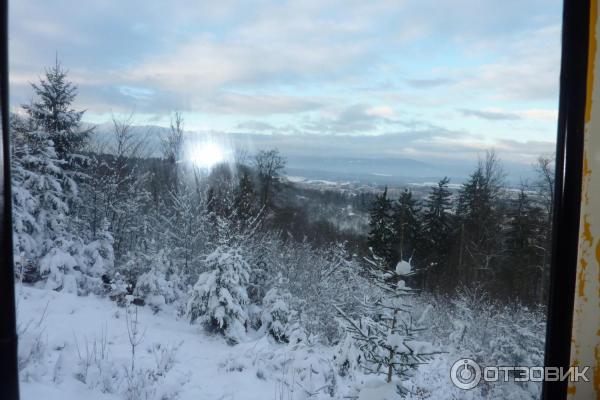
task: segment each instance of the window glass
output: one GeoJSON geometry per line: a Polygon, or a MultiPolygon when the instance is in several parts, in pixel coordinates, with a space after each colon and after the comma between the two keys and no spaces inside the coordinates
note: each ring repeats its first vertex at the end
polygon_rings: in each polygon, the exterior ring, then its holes
{"type": "Polygon", "coordinates": [[[219,1],[18,1],[11,2],[10,63],[14,237],[18,312],[20,381],[23,398],[200,399],[363,399],[540,398],[541,384],[527,367],[543,367],[546,304],[548,292],[560,56],[561,1],[219,1]],[[487,367],[497,367],[495,379],[480,374],[487,367]]]}

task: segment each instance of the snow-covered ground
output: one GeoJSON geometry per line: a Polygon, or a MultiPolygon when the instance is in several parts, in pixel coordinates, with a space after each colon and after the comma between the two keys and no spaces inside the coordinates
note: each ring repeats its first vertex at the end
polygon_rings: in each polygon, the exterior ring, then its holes
{"type": "MultiPolygon", "coordinates": [[[[108,300],[93,296],[79,297],[72,294],[24,287],[19,289],[18,313],[21,342],[20,352],[22,356],[33,350],[33,359],[21,370],[21,390],[23,399],[121,399],[127,383],[127,375],[131,367],[131,353],[124,308],[118,308],[108,300]],[[85,379],[81,376],[88,354],[96,352],[90,358],[105,358],[90,362],[102,361],[103,367],[109,370],[102,378],[94,365],[88,366],[88,375],[85,379]],[[108,382],[95,382],[104,379],[108,382]],[[101,349],[103,341],[106,348],[101,349]]],[[[143,339],[137,350],[134,369],[153,369],[165,375],[156,380],[155,388],[145,388],[165,394],[163,398],[174,397],[181,399],[236,399],[261,400],[273,398],[278,383],[257,377],[258,370],[250,372],[240,366],[230,367],[232,356],[248,349],[249,343],[232,347],[219,337],[208,336],[184,319],[175,318],[165,312],[156,315],[148,308],[140,307],[138,320],[143,339]],[[172,349],[174,361],[171,369],[165,372],[159,370],[169,369],[161,365],[161,348],[172,349]]],[[[255,347],[261,344],[259,340],[252,343],[255,347]]]]}
{"type": "MultiPolygon", "coordinates": [[[[127,398],[160,399],[285,400],[330,397],[330,389],[322,383],[323,366],[331,362],[331,349],[320,347],[300,349],[274,343],[269,337],[261,336],[233,346],[228,345],[222,337],[208,335],[200,328],[167,312],[155,314],[148,308],[138,307],[138,319],[141,342],[136,352],[134,374],[130,373],[132,357],[125,308],[118,308],[112,301],[94,296],[79,297],[73,294],[20,286],[18,309],[19,328],[21,335],[21,395],[24,400],[31,399],[63,400],[68,399],[120,399],[127,398]],[[141,396],[131,395],[134,390],[141,396]]],[[[379,389],[368,387],[366,394],[379,389]]]]}
{"type": "MultiPolygon", "coordinates": [[[[110,300],[92,295],[83,297],[68,293],[18,285],[17,289],[20,342],[20,373],[22,398],[55,400],[84,399],[127,399],[170,400],[174,399],[239,400],[361,399],[388,400],[400,398],[393,388],[383,384],[380,376],[340,376],[335,356],[340,349],[318,345],[291,345],[277,344],[268,336],[250,333],[244,342],[230,346],[222,336],[207,334],[199,325],[191,325],[186,318],[177,318],[176,310],[167,308],[156,314],[148,307],[119,307],[110,300]],[[138,343],[132,368],[131,336],[135,309],[138,313],[138,334],[133,341],[138,343]]],[[[452,386],[449,377],[450,366],[461,354],[448,347],[449,352],[436,357],[423,367],[405,384],[412,392],[408,397],[418,399],[457,399],[502,398],[509,393],[513,398],[532,399],[539,395],[539,386],[505,384],[465,391],[452,386]]]]}
{"type": "Polygon", "coordinates": [[[17,288],[21,394],[24,400],[33,399],[61,400],[70,399],[175,399],[214,400],[218,399],[263,400],[290,400],[312,398],[330,398],[334,390],[336,394],[347,393],[350,387],[336,380],[332,362],[334,349],[319,345],[309,346],[276,344],[270,336],[250,333],[246,341],[232,346],[220,335],[209,335],[199,326],[190,324],[188,318],[178,318],[176,310],[167,308],[156,314],[148,307],[119,307],[110,300],[92,295],[82,297],[71,293],[21,286],[17,288]],[[130,336],[136,309],[138,314],[138,335],[133,341],[137,343],[133,368],[130,336]]]}

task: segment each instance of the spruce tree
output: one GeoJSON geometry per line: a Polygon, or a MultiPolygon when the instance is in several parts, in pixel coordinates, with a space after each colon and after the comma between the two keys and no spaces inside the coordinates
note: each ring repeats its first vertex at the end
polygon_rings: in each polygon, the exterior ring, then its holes
{"type": "Polygon", "coordinates": [[[477,167],[460,189],[457,208],[459,239],[458,245],[459,255],[457,269],[460,280],[467,285],[480,280],[484,275],[492,270],[495,263],[499,260],[502,249],[501,243],[502,215],[499,209],[500,197],[504,176],[503,172],[495,153],[487,152],[485,161],[480,161],[477,167]]]}
{"type": "Polygon", "coordinates": [[[41,78],[39,84],[31,84],[36,97],[32,103],[23,107],[37,128],[47,133],[52,142],[58,158],[64,160],[68,159],[83,147],[93,129],[82,129],[80,121],[85,111],[76,111],[71,107],[77,95],[77,87],[67,79],[67,72],[56,59],[55,65],[45,70],[45,79],[41,78]]]}
{"type": "Polygon", "coordinates": [[[16,260],[14,260],[21,278],[26,282],[34,282],[42,279],[44,274],[39,261],[56,247],[61,245],[68,234],[69,215],[70,211],[69,206],[70,200],[77,194],[77,185],[65,173],[62,166],[65,162],[58,159],[53,143],[48,138],[46,132],[37,130],[31,123],[14,115],[11,121],[12,145],[12,171],[14,234],[16,260]]]}
{"type": "Polygon", "coordinates": [[[293,300],[292,296],[287,287],[289,285],[283,277],[279,275],[273,287],[267,291],[262,301],[261,322],[262,328],[278,342],[283,343],[288,343],[292,327],[294,320],[297,316],[295,312],[290,306],[293,300]]]}
{"type": "Polygon", "coordinates": [[[505,282],[504,286],[510,290],[511,294],[515,294],[523,301],[536,302],[540,297],[540,293],[543,289],[544,237],[544,231],[542,227],[545,221],[544,214],[541,208],[533,202],[522,187],[517,198],[509,211],[509,219],[504,246],[508,253],[502,266],[502,276],[505,282]]]}
{"type": "Polygon", "coordinates": [[[392,218],[397,254],[399,260],[407,260],[412,258],[416,245],[419,239],[420,229],[420,222],[418,218],[419,210],[416,199],[414,199],[411,190],[405,189],[401,194],[399,199],[393,205],[393,210],[392,218]]]}
{"type": "Polygon", "coordinates": [[[44,280],[46,288],[81,293],[97,292],[100,287],[100,277],[106,270],[111,268],[114,260],[112,249],[112,236],[108,231],[105,221],[101,222],[96,235],[92,236],[88,231],[82,230],[73,214],[71,205],[77,202],[80,188],[64,168],[66,161],[58,158],[53,143],[49,138],[47,132],[38,130],[36,125],[30,120],[12,116],[11,124],[12,144],[13,195],[14,241],[15,262],[18,276],[23,282],[32,283],[44,280]]]}
{"type": "Polygon", "coordinates": [[[252,179],[248,171],[244,171],[234,192],[233,209],[233,216],[240,230],[244,231],[252,221],[253,218],[257,216],[258,212],[256,205],[256,195],[252,179]]]}
{"type": "Polygon", "coordinates": [[[390,266],[395,259],[394,244],[394,233],[392,215],[392,203],[387,194],[387,186],[384,191],[376,197],[370,210],[368,245],[374,253],[385,260],[390,266]]]}
{"type": "Polygon", "coordinates": [[[424,210],[422,216],[422,239],[419,244],[420,252],[423,256],[425,267],[423,279],[425,285],[428,285],[430,280],[439,278],[441,274],[448,273],[449,260],[450,256],[452,240],[452,225],[453,221],[451,212],[451,200],[452,194],[448,187],[450,181],[446,176],[438,182],[437,186],[432,187],[430,193],[424,203],[424,210]]]}
{"type": "MultiPolygon", "coordinates": [[[[200,256],[206,249],[210,241],[206,239],[217,233],[209,223],[211,221],[207,213],[205,199],[192,187],[182,185],[177,192],[170,192],[168,200],[169,207],[166,207],[156,215],[156,221],[151,228],[164,246],[168,249],[169,260],[173,271],[183,285],[192,284],[196,281],[201,270],[202,261],[200,256]]],[[[216,223],[217,217],[213,215],[216,223]]]]}
{"type": "Polygon", "coordinates": [[[362,312],[360,318],[352,318],[340,308],[336,307],[338,313],[345,322],[345,329],[364,359],[362,366],[367,373],[383,375],[387,384],[393,383],[395,377],[401,381],[396,383],[398,392],[406,394],[406,388],[401,384],[412,376],[420,364],[425,363],[430,357],[436,353],[430,344],[419,340],[420,333],[423,329],[414,321],[405,298],[414,295],[414,291],[405,285],[405,279],[413,273],[411,263],[401,260],[394,269],[390,269],[386,261],[374,254],[369,258],[365,259],[369,279],[376,289],[372,291],[373,295],[361,304],[362,312]]]}
{"type": "Polygon", "coordinates": [[[201,274],[192,290],[191,297],[188,303],[188,314],[192,323],[199,319],[209,331],[221,333],[233,343],[239,342],[245,334],[249,319],[247,307],[248,303],[247,287],[249,279],[249,267],[238,247],[220,246],[206,257],[207,271],[201,274]]]}

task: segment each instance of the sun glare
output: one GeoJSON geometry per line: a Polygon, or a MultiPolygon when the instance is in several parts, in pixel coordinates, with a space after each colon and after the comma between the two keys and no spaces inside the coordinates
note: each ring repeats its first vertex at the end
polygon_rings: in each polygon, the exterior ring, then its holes
{"type": "Polygon", "coordinates": [[[194,145],[189,156],[191,162],[197,167],[209,169],[221,162],[225,161],[227,155],[225,150],[217,144],[213,142],[205,142],[194,145]]]}

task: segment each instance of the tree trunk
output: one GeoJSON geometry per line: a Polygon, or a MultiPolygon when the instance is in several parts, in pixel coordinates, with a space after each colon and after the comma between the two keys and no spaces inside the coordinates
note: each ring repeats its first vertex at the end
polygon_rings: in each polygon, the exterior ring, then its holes
{"type": "MultiPolygon", "coordinates": [[[[393,369],[395,353],[395,349],[392,347],[389,351],[390,353],[389,358],[389,362],[387,376],[387,383],[391,383],[393,374],[393,369]]],[[[394,310],[393,318],[392,323],[390,334],[394,334],[394,332],[396,324],[396,315],[398,311],[399,310],[394,310]]]]}

